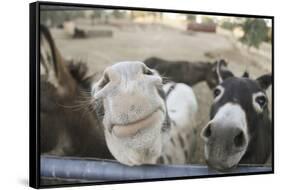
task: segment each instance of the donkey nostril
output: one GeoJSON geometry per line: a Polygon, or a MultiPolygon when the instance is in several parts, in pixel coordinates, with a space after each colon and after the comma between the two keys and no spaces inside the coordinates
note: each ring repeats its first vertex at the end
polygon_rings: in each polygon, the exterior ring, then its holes
{"type": "Polygon", "coordinates": [[[244,146],[246,142],[245,136],[243,132],[242,131],[238,133],[234,138],[234,145],[238,148],[244,146]]]}

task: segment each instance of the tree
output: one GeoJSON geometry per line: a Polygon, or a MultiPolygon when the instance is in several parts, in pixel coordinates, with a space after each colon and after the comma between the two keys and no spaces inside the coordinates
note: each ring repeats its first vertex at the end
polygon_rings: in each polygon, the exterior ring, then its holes
{"type": "Polygon", "coordinates": [[[261,43],[261,42],[265,41],[267,36],[268,30],[266,23],[263,19],[255,19],[249,18],[251,19],[247,19],[242,25],[242,27],[245,33],[243,37],[241,38],[240,39],[241,42],[249,46],[249,47],[254,46],[254,47],[259,48],[259,46],[261,43]]]}
{"type": "Polygon", "coordinates": [[[202,23],[210,24],[214,24],[215,22],[214,18],[209,16],[203,16],[202,19],[202,23]]]}
{"type": "Polygon", "coordinates": [[[238,24],[228,21],[224,21],[221,25],[221,27],[225,29],[230,30],[232,31],[237,25],[238,24]]]}

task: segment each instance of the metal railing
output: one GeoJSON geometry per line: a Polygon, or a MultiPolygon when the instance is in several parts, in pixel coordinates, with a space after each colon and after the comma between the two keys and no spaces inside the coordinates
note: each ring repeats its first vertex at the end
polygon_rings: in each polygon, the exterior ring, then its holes
{"type": "MultiPolygon", "coordinates": [[[[116,161],[112,160],[90,159],[81,158],[65,157],[45,156],[41,156],[41,177],[45,178],[58,179],[72,180],[91,181],[108,181],[131,180],[154,179],[164,178],[179,177],[215,175],[226,174],[211,169],[204,165],[152,165],[132,166],[128,166],[121,164],[116,161]]],[[[268,166],[239,166],[234,169],[226,172],[229,174],[236,174],[264,172],[271,172],[272,168],[268,166]]]]}

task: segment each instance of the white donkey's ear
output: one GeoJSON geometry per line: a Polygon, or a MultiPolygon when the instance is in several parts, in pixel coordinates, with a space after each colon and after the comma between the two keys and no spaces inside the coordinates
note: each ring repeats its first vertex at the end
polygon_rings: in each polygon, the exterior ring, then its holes
{"type": "Polygon", "coordinates": [[[259,77],[256,79],[257,81],[260,85],[262,89],[266,90],[272,83],[272,75],[270,74],[266,74],[264,75],[263,75],[259,77]]]}
{"type": "Polygon", "coordinates": [[[216,64],[216,72],[218,79],[219,83],[221,83],[226,79],[232,77],[234,77],[233,73],[226,68],[227,64],[227,62],[226,61],[222,59],[222,60],[217,61],[216,64]]]}

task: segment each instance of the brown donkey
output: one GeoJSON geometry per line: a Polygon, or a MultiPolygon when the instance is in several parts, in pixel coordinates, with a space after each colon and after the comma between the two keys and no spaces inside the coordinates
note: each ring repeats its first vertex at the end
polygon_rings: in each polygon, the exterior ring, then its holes
{"type": "Polygon", "coordinates": [[[94,112],[90,110],[90,107],[82,107],[84,94],[90,92],[90,85],[91,77],[86,77],[87,71],[86,65],[82,63],[78,63],[74,64],[73,61],[65,61],[62,57],[55,44],[49,31],[46,27],[42,26],[40,28],[40,79],[40,92],[41,96],[40,103],[41,108],[40,113],[40,117],[41,153],[44,154],[74,156],[90,156],[102,158],[112,158],[112,157],[105,143],[103,132],[99,127],[100,126],[94,112]],[[82,106],[76,106],[80,104],[82,106]]]}
{"type": "Polygon", "coordinates": [[[232,74],[226,70],[227,63],[224,59],[213,62],[215,63],[197,61],[199,62],[179,61],[172,61],[166,60],[156,57],[150,57],[143,61],[149,67],[158,71],[162,75],[175,82],[179,82],[184,83],[191,86],[196,84],[202,81],[206,81],[206,82],[210,89],[212,89],[219,84],[218,69],[222,69],[225,70],[224,75],[232,74]]]}

